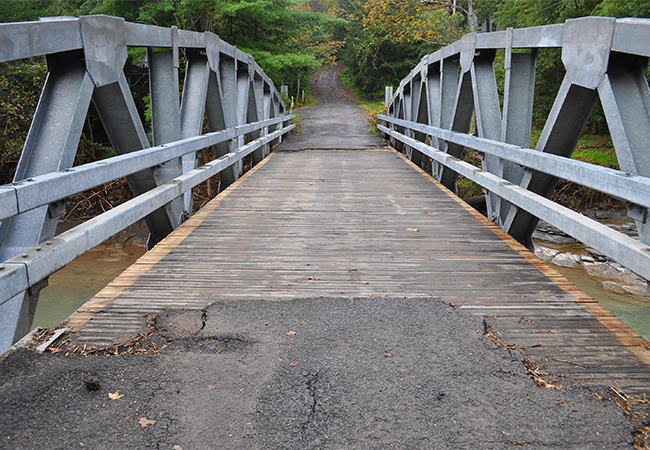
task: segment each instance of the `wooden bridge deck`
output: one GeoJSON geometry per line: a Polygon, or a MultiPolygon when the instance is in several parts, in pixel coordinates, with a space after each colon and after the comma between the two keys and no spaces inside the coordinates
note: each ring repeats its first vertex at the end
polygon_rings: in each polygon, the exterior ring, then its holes
{"type": "Polygon", "coordinates": [[[203,308],[214,301],[238,299],[271,301],[292,298],[341,297],[439,297],[453,305],[484,317],[489,331],[506,345],[522,348],[551,382],[566,383],[578,382],[605,383],[629,392],[648,392],[650,387],[650,352],[643,340],[623,323],[397,153],[388,149],[371,151],[309,151],[273,154],[232,186],[131,267],[83,307],[69,320],[77,342],[101,347],[125,340],[144,329],[143,315],[171,308],[203,308]]]}

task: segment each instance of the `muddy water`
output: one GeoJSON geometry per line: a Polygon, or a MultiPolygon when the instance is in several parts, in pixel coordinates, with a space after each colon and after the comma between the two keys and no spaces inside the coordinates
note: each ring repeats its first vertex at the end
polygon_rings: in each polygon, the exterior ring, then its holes
{"type": "MultiPolygon", "coordinates": [[[[589,275],[583,267],[575,268],[562,267],[549,263],[549,264],[584,292],[596,300],[604,307],[613,313],[645,339],[650,341],[650,300],[632,295],[620,294],[604,289],[600,281],[596,278],[589,275]]],[[[542,241],[540,244],[563,252],[568,252],[576,254],[586,254],[585,246],[580,243],[561,245],[542,241]]]]}
{"type": "Polygon", "coordinates": [[[552,266],[568,279],[588,295],[597,300],[600,304],[613,313],[634,330],[643,336],[645,340],[650,340],[650,301],[636,296],[619,294],[604,289],[599,281],[591,277],[581,268],[569,268],[552,266]]]}
{"type": "Polygon", "coordinates": [[[122,242],[108,242],[98,246],[73,261],[49,278],[49,285],[41,291],[39,300],[34,319],[33,327],[55,327],[63,321],[145,253],[146,249],[143,239],[133,239],[129,236],[122,242]]]}

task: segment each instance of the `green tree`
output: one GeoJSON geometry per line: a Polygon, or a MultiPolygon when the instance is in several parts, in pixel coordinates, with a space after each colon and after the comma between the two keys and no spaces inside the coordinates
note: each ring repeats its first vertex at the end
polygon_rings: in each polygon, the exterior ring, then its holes
{"type": "Polygon", "coordinates": [[[364,97],[382,99],[385,85],[396,85],[419,61],[421,57],[461,37],[467,18],[458,12],[454,14],[451,8],[452,2],[400,2],[396,0],[346,0],[339,3],[343,10],[348,23],[346,45],[343,57],[347,68],[345,74],[346,80],[364,97]]]}
{"type": "Polygon", "coordinates": [[[305,81],[324,64],[333,62],[342,43],[334,38],[335,29],[345,24],[343,20],[330,13],[313,11],[307,1],[299,0],[158,0],[146,2],[139,10],[139,21],[166,26],[174,25],[184,29],[215,32],[224,40],[253,55],[264,70],[278,84],[286,84],[296,89],[300,79],[303,87],[309,86],[305,81]]]}
{"type": "Polygon", "coordinates": [[[635,17],[646,18],[650,17],[650,3],[646,0],[603,0],[593,11],[594,15],[606,16],[619,18],[626,17],[635,17]]]}

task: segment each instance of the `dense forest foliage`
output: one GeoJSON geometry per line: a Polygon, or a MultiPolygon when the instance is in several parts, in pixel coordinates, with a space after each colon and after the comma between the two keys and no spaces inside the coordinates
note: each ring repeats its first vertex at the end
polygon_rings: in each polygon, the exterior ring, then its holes
{"type": "MultiPolygon", "coordinates": [[[[228,42],[252,54],[277,85],[287,84],[296,100],[302,90],[308,89],[308,79],[323,65],[342,59],[346,66],[345,79],[359,95],[368,99],[383,97],[384,85],[395,85],[426,55],[458,39],[466,32],[559,23],[569,18],[591,15],[650,17],[650,2],[644,0],[308,0],[18,0],[0,2],[0,22],[36,20],[48,16],[77,16],[87,14],[105,14],[123,17],[129,21],[200,31],[212,31],[228,42]]],[[[20,152],[46,73],[43,58],[2,64],[0,70],[0,182],[7,182],[20,152]]],[[[547,50],[539,54],[534,119],[539,127],[551,106],[564,72],[558,50],[547,50]]],[[[78,163],[111,155],[95,113],[91,111],[81,141],[78,163]]],[[[140,82],[132,86],[139,108],[146,119],[148,82],[143,64],[145,51],[134,49],[125,69],[140,82]]],[[[597,109],[590,124],[590,131],[597,133],[606,131],[606,124],[597,109]]],[[[496,67],[502,66],[502,55],[497,54],[496,67]]]]}

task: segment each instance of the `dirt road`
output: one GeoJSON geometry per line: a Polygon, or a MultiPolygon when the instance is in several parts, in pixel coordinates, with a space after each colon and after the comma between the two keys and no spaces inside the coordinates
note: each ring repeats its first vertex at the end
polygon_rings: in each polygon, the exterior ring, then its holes
{"type": "Polygon", "coordinates": [[[341,82],[341,73],[343,66],[339,64],[322,70],[315,76],[310,85],[312,94],[319,100],[319,105],[299,108],[294,111],[300,116],[299,134],[292,136],[276,148],[281,151],[294,151],[310,149],[361,149],[384,146],[385,142],[380,137],[371,135],[367,115],[352,99],[355,95],[341,82]]]}

